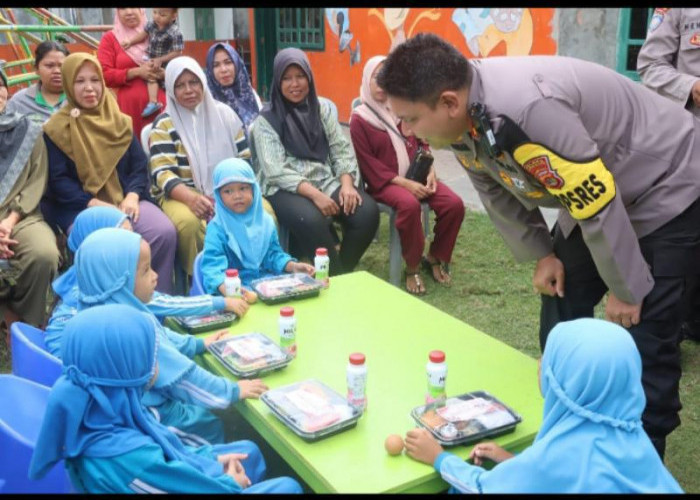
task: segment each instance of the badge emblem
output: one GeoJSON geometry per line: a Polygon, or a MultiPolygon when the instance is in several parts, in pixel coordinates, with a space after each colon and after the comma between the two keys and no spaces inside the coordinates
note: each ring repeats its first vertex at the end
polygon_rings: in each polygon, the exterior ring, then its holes
{"type": "Polygon", "coordinates": [[[700,46],[700,32],[697,32],[690,38],[689,43],[696,46],[700,46]]]}
{"type": "Polygon", "coordinates": [[[548,188],[553,189],[561,189],[564,185],[564,180],[552,167],[546,154],[541,156],[538,156],[526,161],[523,167],[541,183],[548,188]]]}
{"type": "Polygon", "coordinates": [[[500,177],[507,186],[512,188],[514,185],[513,181],[510,176],[501,171],[498,172],[500,177]]]}
{"type": "Polygon", "coordinates": [[[648,32],[652,32],[660,26],[664,19],[665,15],[670,8],[656,8],[649,24],[648,32]]]}

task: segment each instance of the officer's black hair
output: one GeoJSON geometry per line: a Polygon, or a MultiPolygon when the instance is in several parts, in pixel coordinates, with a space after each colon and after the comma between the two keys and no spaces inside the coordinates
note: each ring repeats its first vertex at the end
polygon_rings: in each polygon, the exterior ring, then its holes
{"type": "Polygon", "coordinates": [[[62,52],[65,56],[69,56],[69,51],[64,45],[57,41],[51,40],[46,40],[38,44],[35,50],[35,59],[34,64],[37,69],[39,64],[47,54],[53,51],[57,51],[62,52]]]}
{"type": "Polygon", "coordinates": [[[377,83],[388,95],[411,101],[421,101],[434,108],[441,93],[447,90],[459,90],[471,87],[472,71],[466,57],[450,44],[432,33],[420,33],[397,46],[386,58],[377,76],[377,83]]]}

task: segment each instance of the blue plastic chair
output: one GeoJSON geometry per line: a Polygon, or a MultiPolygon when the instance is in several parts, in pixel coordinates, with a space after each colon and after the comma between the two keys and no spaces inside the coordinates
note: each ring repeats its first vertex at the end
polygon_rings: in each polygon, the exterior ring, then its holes
{"type": "Polygon", "coordinates": [[[63,460],[56,464],[42,480],[30,480],[27,476],[32,455],[41,427],[50,391],[47,387],[26,379],[9,374],[2,374],[0,378],[0,447],[0,481],[4,481],[2,493],[74,493],[63,460]]]}
{"type": "Polygon", "coordinates": [[[189,294],[191,296],[201,295],[206,293],[203,287],[203,281],[201,267],[201,262],[203,253],[199,252],[196,257],[193,264],[193,271],[192,282],[189,294]]]}
{"type": "Polygon", "coordinates": [[[12,374],[34,381],[50,388],[62,373],[62,361],[48,352],[44,343],[44,331],[22,322],[13,322],[11,329],[12,369],[12,374]]]}

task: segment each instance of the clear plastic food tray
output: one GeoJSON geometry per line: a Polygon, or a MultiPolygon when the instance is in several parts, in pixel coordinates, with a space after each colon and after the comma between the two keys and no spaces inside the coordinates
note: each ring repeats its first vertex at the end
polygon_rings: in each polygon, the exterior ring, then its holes
{"type": "Polygon", "coordinates": [[[316,280],[308,275],[301,273],[293,273],[263,278],[254,281],[250,284],[262,301],[269,304],[315,296],[319,294],[324,285],[321,281],[316,280]]]}
{"type": "Polygon", "coordinates": [[[221,328],[227,328],[237,319],[237,315],[232,312],[222,312],[199,316],[187,316],[179,317],[173,316],[172,318],[177,324],[188,332],[194,334],[221,328]]]}
{"type": "Polygon", "coordinates": [[[261,400],[271,409],[274,414],[296,434],[306,441],[314,441],[342,431],[355,426],[362,412],[348,404],[345,398],[324,384],[314,379],[310,379],[289,385],[269,390],[261,396],[261,400]]]}
{"type": "Polygon", "coordinates": [[[285,367],[292,359],[276,344],[266,336],[260,333],[253,332],[221,340],[211,344],[208,349],[223,365],[239,378],[250,378],[285,367]]]}
{"type": "Polygon", "coordinates": [[[472,443],[487,437],[492,437],[513,431],[522,418],[515,412],[493,396],[484,391],[476,391],[449,398],[443,403],[433,403],[417,407],[412,410],[411,415],[417,424],[429,430],[440,444],[447,446],[472,443]]]}

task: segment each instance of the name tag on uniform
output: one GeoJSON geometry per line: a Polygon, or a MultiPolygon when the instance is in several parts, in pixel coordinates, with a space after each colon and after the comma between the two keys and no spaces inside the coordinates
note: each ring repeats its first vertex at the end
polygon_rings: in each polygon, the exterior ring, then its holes
{"type": "Polygon", "coordinates": [[[574,219],[583,220],[594,216],[602,210],[614,199],[616,192],[616,186],[612,175],[600,158],[587,162],[580,163],[565,159],[540,144],[532,143],[526,143],[518,146],[513,153],[514,158],[527,172],[538,180],[550,194],[558,198],[574,219]]]}

